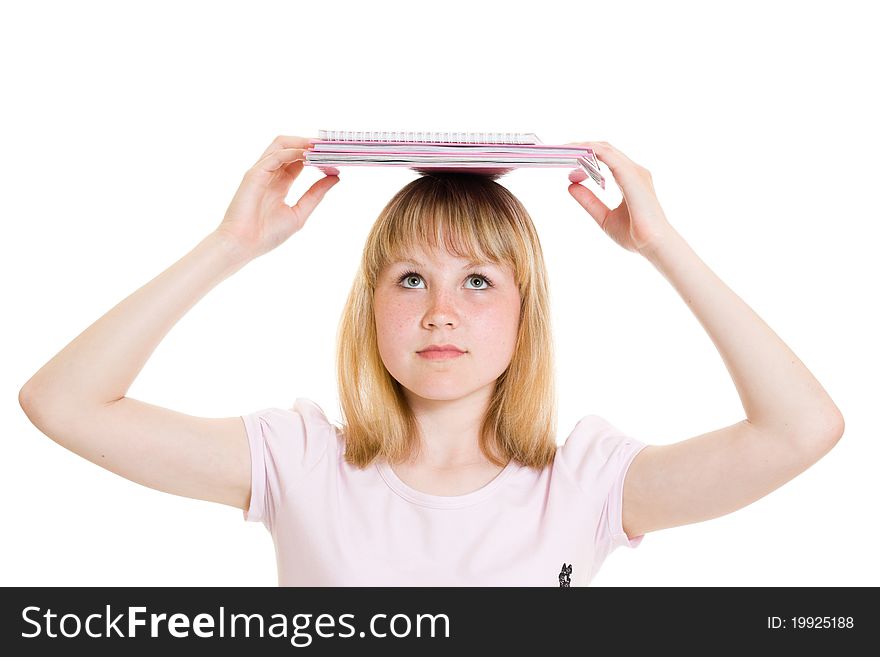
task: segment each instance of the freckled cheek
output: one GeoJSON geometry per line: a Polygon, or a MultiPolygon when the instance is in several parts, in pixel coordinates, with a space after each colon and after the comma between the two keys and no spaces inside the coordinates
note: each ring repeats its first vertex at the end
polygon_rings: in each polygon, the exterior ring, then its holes
{"type": "Polygon", "coordinates": [[[377,302],[375,308],[376,325],[380,349],[388,355],[396,354],[402,350],[406,351],[410,346],[419,346],[419,341],[424,336],[420,336],[419,331],[421,316],[410,304],[390,302],[384,303],[377,302]]]}
{"type": "Polygon", "coordinates": [[[509,356],[515,345],[517,334],[517,317],[512,318],[505,316],[500,317],[496,315],[486,319],[480,324],[479,334],[484,341],[488,352],[503,357],[509,356]]]}
{"type": "Polygon", "coordinates": [[[389,302],[383,309],[382,321],[383,321],[388,330],[398,332],[406,330],[412,330],[413,326],[418,324],[422,315],[421,311],[413,304],[397,302],[389,302]]]}
{"type": "Polygon", "coordinates": [[[498,309],[493,318],[495,324],[493,332],[497,337],[497,352],[506,358],[512,355],[516,342],[519,330],[520,312],[520,305],[516,303],[512,302],[505,307],[498,309]]]}

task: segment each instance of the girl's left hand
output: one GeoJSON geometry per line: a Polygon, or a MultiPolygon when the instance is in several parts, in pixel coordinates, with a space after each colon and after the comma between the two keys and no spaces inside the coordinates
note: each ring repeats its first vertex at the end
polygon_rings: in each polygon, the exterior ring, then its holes
{"type": "Polygon", "coordinates": [[[623,195],[620,205],[612,211],[588,189],[578,183],[586,179],[587,174],[580,170],[571,172],[568,177],[572,182],[568,189],[572,196],[580,203],[607,234],[625,249],[643,254],[658,244],[673,229],[668,222],[656,196],[651,175],[647,169],[637,164],[607,142],[575,142],[567,144],[590,147],[598,159],[608,166],[623,195]]]}

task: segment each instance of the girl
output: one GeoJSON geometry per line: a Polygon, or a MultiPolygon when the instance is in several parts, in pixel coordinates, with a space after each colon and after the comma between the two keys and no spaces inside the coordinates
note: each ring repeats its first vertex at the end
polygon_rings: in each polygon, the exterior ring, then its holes
{"type": "Polygon", "coordinates": [[[648,445],[624,434],[597,415],[584,416],[557,447],[547,280],[539,239],[528,213],[514,196],[491,177],[462,173],[426,173],[400,190],[384,208],[368,236],[359,271],[339,324],[337,365],[343,426],[332,425],[318,405],[299,397],[291,409],[269,408],[236,418],[195,418],[124,396],[133,380],[169,329],[216,284],[297,233],[339,176],[320,179],[290,208],[283,201],[302,168],[308,138],[280,136],[246,174],[220,225],[182,259],[108,312],[41,368],[20,391],[20,403],[32,422],[54,441],[110,471],[155,489],[241,508],[246,520],[264,522],[276,545],[279,585],[358,585],[553,586],[587,585],[610,552],[620,546],[637,547],[647,532],[708,520],[742,508],[789,481],[827,453],[843,434],[843,418],[832,400],[790,349],[703,263],[668,222],[656,198],[650,173],[606,142],[585,142],[610,169],[625,198],[611,211],[572,174],[569,192],[617,244],[648,259],[681,295],[711,337],[734,380],[747,417],[735,425],[668,445],[648,445]]]}

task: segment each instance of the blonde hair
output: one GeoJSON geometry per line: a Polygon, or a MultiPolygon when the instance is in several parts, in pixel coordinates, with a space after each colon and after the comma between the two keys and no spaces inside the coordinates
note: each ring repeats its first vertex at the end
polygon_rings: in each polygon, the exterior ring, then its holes
{"type": "Polygon", "coordinates": [[[348,463],[363,469],[380,456],[395,464],[410,457],[417,445],[418,425],[400,386],[383,365],[378,347],[373,300],[379,274],[386,265],[423,248],[444,249],[452,255],[512,266],[521,301],[519,329],[512,359],[504,373],[499,377],[481,427],[479,445],[482,453],[493,463],[502,467],[509,459],[538,470],[552,464],[556,449],[556,391],[548,282],[540,242],[530,216],[519,200],[490,176],[466,173],[428,172],[401,188],[381,211],[366,240],[361,262],[342,314],[337,335],[337,374],[345,440],[345,458],[348,463]]]}

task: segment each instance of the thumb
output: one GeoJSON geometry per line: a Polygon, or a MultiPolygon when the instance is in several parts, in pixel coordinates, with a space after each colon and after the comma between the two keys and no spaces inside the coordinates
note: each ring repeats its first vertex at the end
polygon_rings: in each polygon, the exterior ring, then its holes
{"type": "Polygon", "coordinates": [[[578,202],[593,218],[598,223],[601,228],[606,217],[611,210],[588,189],[582,185],[573,183],[568,188],[569,192],[578,202]]]}

